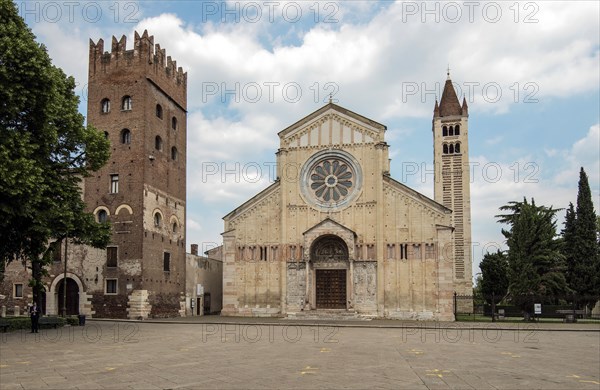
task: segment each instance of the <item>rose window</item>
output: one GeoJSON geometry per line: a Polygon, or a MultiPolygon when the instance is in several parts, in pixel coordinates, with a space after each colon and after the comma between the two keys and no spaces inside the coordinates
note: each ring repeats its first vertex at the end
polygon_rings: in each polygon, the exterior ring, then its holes
{"type": "Polygon", "coordinates": [[[300,188],[303,198],[313,207],[325,211],[340,209],[349,205],[360,195],[362,183],[362,173],[359,162],[348,152],[341,150],[333,150],[329,149],[317,153],[310,157],[303,166],[300,175],[300,188]]]}
{"type": "Polygon", "coordinates": [[[326,202],[334,201],[337,202],[345,198],[348,194],[350,189],[353,185],[354,180],[354,176],[347,164],[337,159],[326,160],[319,163],[314,167],[310,177],[311,179],[311,188],[317,198],[326,202]]]}

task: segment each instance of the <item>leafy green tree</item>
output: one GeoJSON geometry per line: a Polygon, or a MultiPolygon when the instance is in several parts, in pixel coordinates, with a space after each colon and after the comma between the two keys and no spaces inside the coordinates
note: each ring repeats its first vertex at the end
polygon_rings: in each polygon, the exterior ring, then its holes
{"type": "Polygon", "coordinates": [[[80,189],[81,179],[104,165],[109,157],[109,144],[103,134],[90,126],[84,126],[84,118],[78,111],[78,97],[74,94],[75,83],[73,77],[68,77],[58,68],[53,66],[44,46],[35,42],[35,37],[18,13],[16,6],[9,0],[0,0],[0,237],[0,262],[6,263],[17,259],[28,262],[33,274],[34,299],[38,296],[43,267],[51,258],[51,253],[56,246],[49,243],[69,237],[76,242],[104,248],[110,239],[110,226],[96,223],[92,215],[86,212],[80,189]]]}
{"type": "Polygon", "coordinates": [[[563,233],[564,244],[563,250],[567,259],[568,271],[568,280],[570,288],[576,292],[582,305],[587,305],[591,308],[598,299],[600,292],[600,248],[597,236],[597,218],[594,209],[587,175],[582,167],[580,171],[576,209],[575,213],[571,204],[566,217],[563,233]]]}
{"type": "Polygon", "coordinates": [[[564,271],[564,257],[561,252],[560,243],[556,236],[556,226],[555,215],[558,210],[542,206],[537,206],[533,198],[530,204],[525,198],[522,202],[512,202],[500,208],[501,211],[507,211],[511,213],[497,215],[498,221],[510,225],[510,230],[502,229],[502,233],[507,240],[508,249],[507,256],[509,271],[509,294],[513,303],[521,307],[528,317],[531,313],[534,302],[538,300],[553,301],[558,297],[563,295],[568,291],[564,271]]]}
{"type": "Polygon", "coordinates": [[[480,264],[481,274],[482,278],[481,283],[481,293],[488,304],[492,304],[492,296],[497,305],[507,294],[509,285],[509,270],[507,256],[499,250],[495,253],[486,253],[483,258],[480,264]]]}

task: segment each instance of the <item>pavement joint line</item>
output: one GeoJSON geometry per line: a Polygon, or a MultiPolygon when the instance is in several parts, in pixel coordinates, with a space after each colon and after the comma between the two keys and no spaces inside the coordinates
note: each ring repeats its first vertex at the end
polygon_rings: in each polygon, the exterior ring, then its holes
{"type": "Polygon", "coordinates": [[[261,322],[241,321],[237,322],[229,321],[198,322],[171,320],[140,320],[120,319],[98,318],[92,318],[85,320],[91,322],[118,322],[142,324],[169,324],[192,325],[223,325],[264,326],[278,326],[282,327],[291,326],[313,327],[316,326],[325,327],[377,329],[431,329],[436,330],[445,329],[458,331],[459,330],[487,330],[510,331],[531,331],[554,332],[583,332],[600,333],[600,326],[597,328],[577,328],[533,327],[540,324],[515,324],[515,327],[499,327],[479,324],[472,326],[455,326],[456,322],[447,322],[449,323],[438,322],[433,325],[429,323],[425,325],[403,324],[386,325],[382,324],[350,324],[335,322],[307,322],[288,322],[284,323],[274,322],[261,322]]]}

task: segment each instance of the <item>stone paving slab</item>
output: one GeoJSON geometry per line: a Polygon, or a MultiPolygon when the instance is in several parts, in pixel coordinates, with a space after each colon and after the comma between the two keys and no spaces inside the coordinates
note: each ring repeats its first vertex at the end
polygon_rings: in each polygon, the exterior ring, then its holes
{"type": "Polygon", "coordinates": [[[268,325],[237,323],[218,324],[184,323],[135,323],[91,321],[85,326],[40,331],[37,337],[19,331],[0,336],[0,389],[76,388],[81,389],[278,389],[282,388],[305,389],[507,389],[600,389],[600,334],[593,329],[587,332],[540,331],[532,328],[507,330],[436,327],[425,328],[403,327],[371,328],[284,324],[273,323],[268,325]]]}

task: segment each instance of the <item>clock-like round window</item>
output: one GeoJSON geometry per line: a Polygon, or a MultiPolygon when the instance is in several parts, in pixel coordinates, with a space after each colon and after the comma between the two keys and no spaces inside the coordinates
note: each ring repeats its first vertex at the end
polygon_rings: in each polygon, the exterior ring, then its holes
{"type": "Polygon", "coordinates": [[[301,191],[305,199],[310,203],[318,208],[330,210],[345,206],[358,196],[362,182],[362,174],[358,163],[353,156],[346,152],[339,150],[326,150],[316,154],[307,161],[303,167],[301,173],[301,191]]]}

